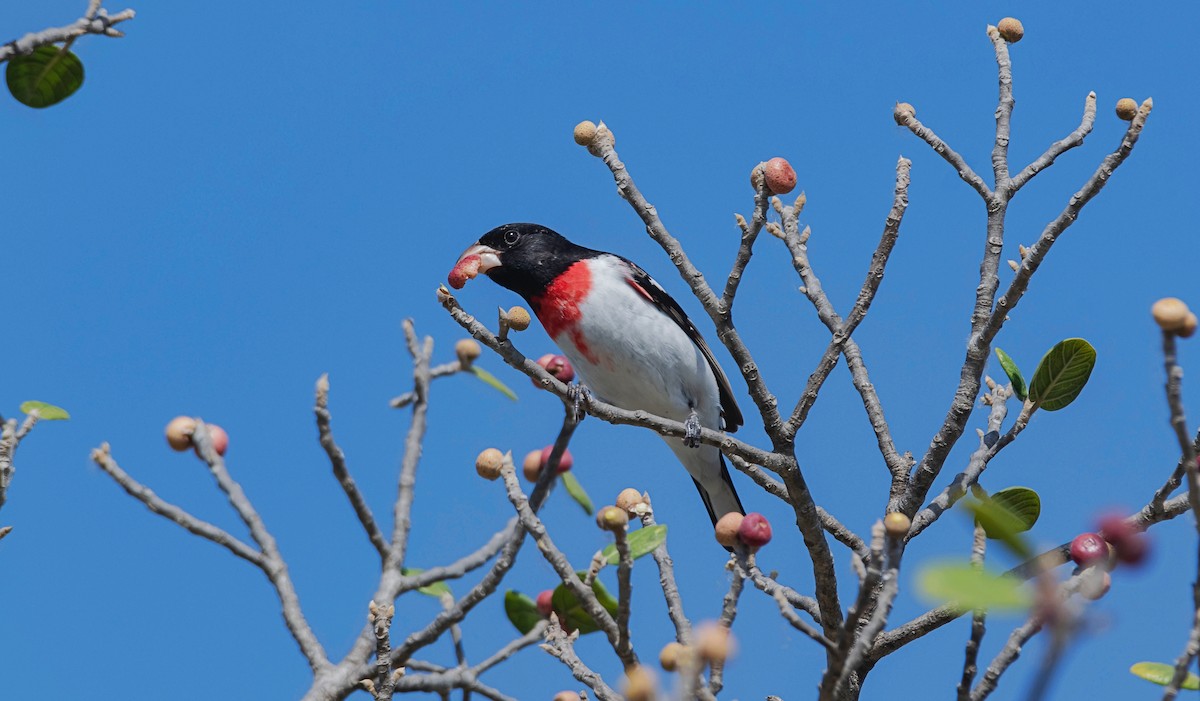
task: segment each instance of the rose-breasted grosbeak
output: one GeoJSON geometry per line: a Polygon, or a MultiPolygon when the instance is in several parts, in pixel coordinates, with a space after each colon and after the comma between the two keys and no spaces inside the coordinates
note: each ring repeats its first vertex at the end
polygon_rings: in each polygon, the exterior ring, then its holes
{"type": "Polygon", "coordinates": [[[456,289],[480,272],[527,300],[545,329],[578,371],[585,386],[600,399],[627,410],[640,410],[685,423],[690,431],[684,439],[663,437],[693,478],[713,522],[730,511],[744,512],[719,449],[697,442],[700,426],[732,432],[744,422],[728,381],[702,337],[676,301],[641,268],[620,256],[578,246],[544,226],[517,222],[493,229],[463,253],[449,277],[456,289]]]}

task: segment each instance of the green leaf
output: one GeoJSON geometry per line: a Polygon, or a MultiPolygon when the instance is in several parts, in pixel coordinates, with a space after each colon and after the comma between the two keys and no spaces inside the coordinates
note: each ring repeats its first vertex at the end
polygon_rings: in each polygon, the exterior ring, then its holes
{"type": "MultiPolygon", "coordinates": [[[[552,598],[552,607],[568,627],[579,630],[580,634],[586,634],[600,629],[565,584],[560,584],[554,591],[552,598]]],[[[615,616],[618,608],[618,603],[597,578],[592,584],[592,589],[599,602],[611,615],[615,616]]],[[[586,578],[586,572],[580,570],[577,575],[581,581],[586,578]]]]}
{"type": "MultiPolygon", "coordinates": [[[[1129,671],[1136,676],[1159,685],[1166,686],[1170,684],[1175,672],[1174,666],[1162,663],[1150,662],[1140,662],[1131,666],[1129,671]]],[[[1182,689],[1193,690],[1200,690],[1200,677],[1193,673],[1188,673],[1181,686],[1182,689]]]]}
{"type": "Polygon", "coordinates": [[[84,70],[82,62],[73,52],[61,50],[59,46],[47,45],[36,48],[31,54],[16,56],[9,59],[6,74],[7,86],[13,97],[23,104],[35,108],[44,108],[61,102],[78,90],[84,79],[84,70]]]}
{"type": "Polygon", "coordinates": [[[1073,338],[1059,342],[1044,356],[1038,365],[1030,385],[1028,395],[1030,400],[1046,411],[1055,411],[1066,407],[1079,395],[1089,378],[1096,360],[1096,351],[1085,339],[1073,338]]]}
{"type": "Polygon", "coordinates": [[[517,401],[518,398],[516,394],[493,375],[480,367],[472,365],[470,371],[483,382],[491,386],[513,401],[517,401]]]}
{"type": "MultiPolygon", "coordinates": [[[[637,559],[649,554],[666,541],[667,526],[663,524],[658,524],[653,526],[637,530],[628,534],[627,541],[630,551],[631,559],[637,559]]],[[[615,566],[619,564],[619,556],[615,544],[609,544],[602,552],[609,565],[615,566]]]]}
{"type": "Polygon", "coordinates": [[[586,514],[590,516],[594,513],[594,506],[589,496],[580,483],[574,476],[571,471],[561,473],[561,479],[564,487],[572,498],[582,507],[586,514]]]}
{"type": "MultiPolygon", "coordinates": [[[[452,596],[452,592],[447,583],[443,581],[438,581],[428,585],[418,588],[417,592],[439,599],[444,595],[448,595],[452,596]]],[[[405,576],[415,576],[423,572],[423,569],[413,568],[403,568],[401,573],[405,576]]]]}
{"type": "Polygon", "coordinates": [[[521,634],[525,634],[532,630],[543,617],[537,609],[535,600],[514,590],[508,590],[505,595],[504,602],[505,611],[509,620],[521,634]]]}
{"type": "Polygon", "coordinates": [[[1019,534],[1029,529],[1025,520],[1002,504],[997,502],[980,491],[978,498],[964,501],[964,506],[973,516],[976,524],[982,527],[989,539],[1000,541],[1020,557],[1028,557],[1032,555],[1030,547],[1019,534]]]}
{"type": "Polygon", "coordinates": [[[1011,382],[1014,394],[1023,402],[1027,397],[1027,389],[1026,382],[1017,365],[1007,353],[997,347],[995,353],[1002,368],[1005,372],[1011,382]]]}
{"type": "Polygon", "coordinates": [[[66,420],[70,418],[69,413],[60,407],[40,401],[26,401],[20,405],[20,410],[27,415],[36,411],[40,420],[66,420]]]}
{"type": "Polygon", "coordinates": [[[927,566],[919,574],[918,589],[926,599],[938,603],[949,603],[961,611],[980,610],[1012,610],[1027,609],[1032,601],[1028,592],[1021,587],[1021,582],[1013,577],[993,574],[965,563],[954,562],[927,566]]]}
{"type": "Polygon", "coordinates": [[[1028,531],[1035,525],[1040,515],[1041,506],[1040,497],[1037,492],[1029,488],[1018,486],[1014,486],[998,491],[991,495],[991,499],[994,504],[1005,509],[1019,520],[1021,524],[1020,532],[1028,531]]]}

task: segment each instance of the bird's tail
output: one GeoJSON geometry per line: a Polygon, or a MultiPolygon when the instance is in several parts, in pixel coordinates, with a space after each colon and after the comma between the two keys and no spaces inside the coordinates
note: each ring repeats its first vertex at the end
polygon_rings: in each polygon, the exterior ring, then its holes
{"type": "Polygon", "coordinates": [[[726,463],[723,456],[718,453],[720,460],[720,470],[719,479],[710,481],[706,486],[698,480],[694,481],[711,519],[714,525],[720,517],[729,512],[745,513],[739,497],[735,489],[726,463]]]}

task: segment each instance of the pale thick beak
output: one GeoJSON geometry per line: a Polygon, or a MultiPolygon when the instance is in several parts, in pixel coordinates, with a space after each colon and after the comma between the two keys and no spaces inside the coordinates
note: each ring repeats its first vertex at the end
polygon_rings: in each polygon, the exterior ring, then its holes
{"type": "Polygon", "coordinates": [[[481,244],[475,244],[461,254],[458,260],[460,263],[469,256],[474,255],[478,256],[480,260],[480,264],[478,270],[479,273],[485,273],[494,268],[501,266],[499,254],[496,250],[481,244]]]}

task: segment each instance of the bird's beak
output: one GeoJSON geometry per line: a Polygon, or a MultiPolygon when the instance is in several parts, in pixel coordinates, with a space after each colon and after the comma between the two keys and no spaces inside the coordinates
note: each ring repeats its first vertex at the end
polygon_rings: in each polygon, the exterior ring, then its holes
{"type": "Polygon", "coordinates": [[[501,267],[499,252],[492,248],[477,243],[462,253],[448,277],[449,284],[456,289],[461,289],[467,281],[475,277],[480,273],[486,273],[495,268],[501,267]]]}
{"type": "Polygon", "coordinates": [[[463,260],[473,255],[478,256],[480,260],[480,264],[478,270],[479,273],[486,273],[490,270],[497,267],[501,267],[501,263],[498,251],[482,244],[475,244],[461,254],[458,261],[461,264],[463,260]]]}

